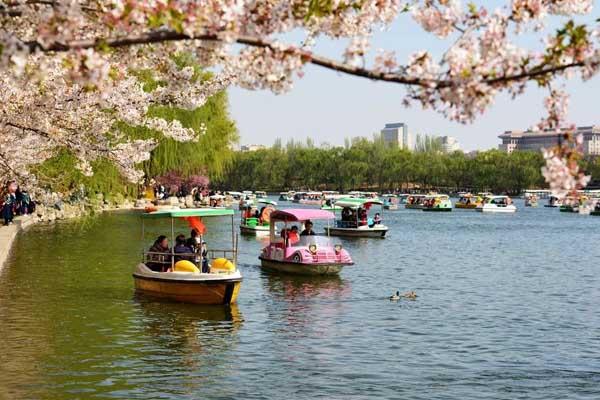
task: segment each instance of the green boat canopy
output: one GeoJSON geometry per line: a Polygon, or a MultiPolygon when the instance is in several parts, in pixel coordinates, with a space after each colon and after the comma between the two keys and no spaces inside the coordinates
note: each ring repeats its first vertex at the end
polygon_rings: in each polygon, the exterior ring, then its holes
{"type": "Polygon", "coordinates": [[[210,217],[229,216],[234,215],[234,211],[231,209],[205,208],[198,208],[194,209],[182,209],[160,210],[148,213],[142,214],[142,218],[172,218],[195,217],[210,217]]]}
{"type": "Polygon", "coordinates": [[[333,204],[338,207],[346,208],[344,207],[352,208],[356,208],[363,207],[366,205],[383,205],[383,203],[378,199],[351,198],[343,198],[338,200],[333,204]]]}

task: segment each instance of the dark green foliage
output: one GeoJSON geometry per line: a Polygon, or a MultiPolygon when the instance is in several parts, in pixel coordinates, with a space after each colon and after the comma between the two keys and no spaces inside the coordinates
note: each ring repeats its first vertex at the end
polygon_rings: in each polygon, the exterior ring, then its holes
{"type": "Polygon", "coordinates": [[[442,154],[424,142],[421,151],[411,152],[403,149],[387,147],[377,138],[373,141],[362,138],[347,141],[345,147],[318,148],[292,142],[284,148],[279,140],[273,148],[251,152],[237,152],[225,176],[213,183],[225,189],[255,189],[282,190],[303,188],[340,190],[345,191],[362,188],[384,190],[417,186],[423,189],[458,190],[489,190],[499,193],[519,193],[522,189],[545,186],[540,170],[543,164],[542,154],[535,152],[516,152],[510,155],[497,150],[491,150],[477,153],[473,158],[461,152],[442,154]]]}

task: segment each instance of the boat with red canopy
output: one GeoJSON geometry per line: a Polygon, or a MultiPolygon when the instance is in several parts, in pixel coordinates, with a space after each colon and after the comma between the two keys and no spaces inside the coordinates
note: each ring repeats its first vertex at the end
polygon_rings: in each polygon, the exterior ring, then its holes
{"type": "Polygon", "coordinates": [[[311,229],[312,221],[319,220],[331,221],[336,218],[332,212],[324,210],[304,209],[287,209],[273,211],[270,216],[270,240],[268,245],[263,249],[259,258],[263,269],[285,273],[305,275],[330,275],[339,273],[344,266],[353,264],[351,257],[341,244],[333,244],[328,236],[314,234],[311,229]],[[276,227],[279,228],[280,234],[276,234],[276,227]]]}

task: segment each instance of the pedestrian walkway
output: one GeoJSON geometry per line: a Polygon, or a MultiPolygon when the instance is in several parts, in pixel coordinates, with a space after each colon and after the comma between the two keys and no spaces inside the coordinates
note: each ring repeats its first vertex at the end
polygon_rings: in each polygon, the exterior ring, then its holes
{"type": "Polygon", "coordinates": [[[27,215],[29,216],[24,216],[16,217],[13,224],[8,226],[0,226],[0,272],[3,268],[5,263],[8,258],[14,240],[18,232],[23,229],[33,224],[35,221],[33,216],[27,215]]]}

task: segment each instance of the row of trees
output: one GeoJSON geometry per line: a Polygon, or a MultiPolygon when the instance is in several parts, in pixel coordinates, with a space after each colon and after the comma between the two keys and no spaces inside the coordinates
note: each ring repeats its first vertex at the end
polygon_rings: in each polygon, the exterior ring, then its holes
{"type": "Polygon", "coordinates": [[[540,152],[517,152],[510,154],[496,150],[480,152],[473,157],[460,152],[445,154],[433,149],[412,152],[404,149],[387,147],[382,141],[359,138],[347,143],[342,147],[315,147],[311,142],[305,143],[290,142],[285,146],[278,140],[272,148],[250,152],[238,152],[224,177],[214,183],[222,189],[248,189],[285,190],[298,188],[348,191],[354,189],[370,189],[385,190],[413,188],[451,190],[490,190],[497,193],[519,193],[522,189],[544,187],[544,180],[539,169],[545,164],[540,152]]]}

